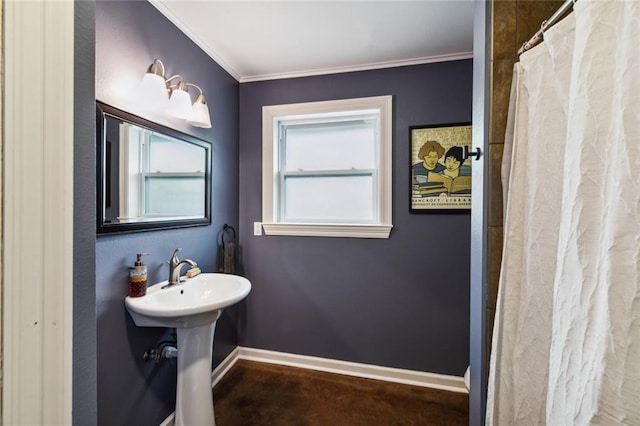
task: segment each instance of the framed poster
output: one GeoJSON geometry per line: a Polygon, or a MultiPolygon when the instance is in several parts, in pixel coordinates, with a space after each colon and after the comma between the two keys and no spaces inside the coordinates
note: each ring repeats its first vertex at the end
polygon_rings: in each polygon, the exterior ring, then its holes
{"type": "Polygon", "coordinates": [[[411,194],[410,211],[415,212],[438,210],[469,210],[471,206],[471,159],[469,155],[472,139],[472,127],[470,122],[453,124],[425,126],[410,126],[411,164],[411,194]]]}

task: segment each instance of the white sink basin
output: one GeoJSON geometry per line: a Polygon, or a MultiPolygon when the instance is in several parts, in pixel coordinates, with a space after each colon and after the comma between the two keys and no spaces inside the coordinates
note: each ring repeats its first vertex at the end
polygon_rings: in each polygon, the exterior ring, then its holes
{"type": "Polygon", "coordinates": [[[174,426],[215,425],[211,379],[212,351],[216,322],[224,308],[233,305],[247,296],[251,289],[251,284],[246,278],[230,274],[204,273],[191,278],[180,284],[165,289],[166,281],[150,286],[145,296],[136,298],[126,297],[125,302],[126,307],[137,326],[144,327],[175,327],[177,331],[178,356],[177,363],[176,404],[174,426]]]}
{"type": "Polygon", "coordinates": [[[136,298],[126,297],[125,304],[136,325],[142,327],[171,327],[182,328],[208,324],[216,321],[223,309],[238,302],[247,296],[251,289],[251,284],[246,278],[236,275],[212,273],[204,273],[198,275],[170,288],[161,288],[167,284],[166,281],[150,286],[147,290],[146,296],[136,298]]]}

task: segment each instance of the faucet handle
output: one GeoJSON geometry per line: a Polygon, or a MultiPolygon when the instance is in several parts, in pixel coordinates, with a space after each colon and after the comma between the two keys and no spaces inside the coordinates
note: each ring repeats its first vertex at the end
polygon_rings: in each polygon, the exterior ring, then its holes
{"type": "Polygon", "coordinates": [[[182,248],[176,248],[173,254],[169,263],[174,265],[178,263],[179,261],[177,255],[178,252],[182,250],[182,248]]]}

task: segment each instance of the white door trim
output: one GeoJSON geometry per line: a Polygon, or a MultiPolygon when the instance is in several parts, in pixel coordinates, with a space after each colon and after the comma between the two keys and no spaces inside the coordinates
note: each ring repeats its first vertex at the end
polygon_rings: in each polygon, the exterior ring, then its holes
{"type": "Polygon", "coordinates": [[[4,379],[2,392],[4,424],[72,424],[72,306],[73,202],[73,130],[74,4],[70,1],[51,2],[4,2],[4,89],[5,93],[3,146],[4,150],[3,239],[3,315],[4,379]]]}

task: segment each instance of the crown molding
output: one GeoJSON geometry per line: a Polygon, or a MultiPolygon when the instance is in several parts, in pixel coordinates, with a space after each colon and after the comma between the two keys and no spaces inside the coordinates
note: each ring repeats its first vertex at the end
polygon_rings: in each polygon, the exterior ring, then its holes
{"type": "Polygon", "coordinates": [[[171,9],[166,6],[165,2],[158,0],[148,0],[148,1],[200,48],[237,81],[241,82],[242,76],[227,62],[221,57],[206,43],[200,38],[181,20],[176,15],[171,9]]]}
{"type": "Polygon", "coordinates": [[[341,67],[327,68],[282,73],[278,73],[250,76],[242,76],[239,80],[240,83],[252,82],[270,80],[294,78],[314,76],[372,70],[424,64],[469,59],[473,57],[473,52],[463,52],[456,54],[438,55],[404,60],[381,62],[341,67]]]}

